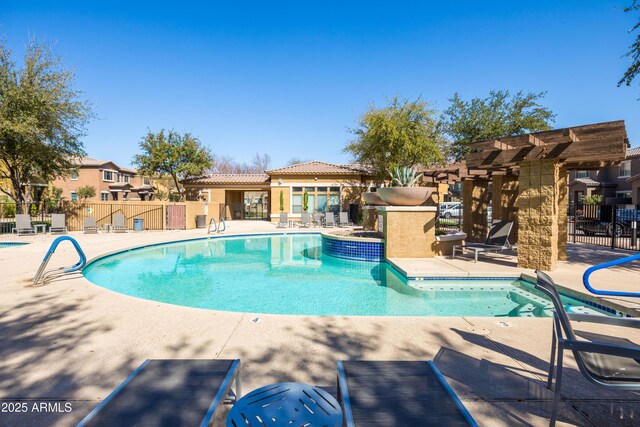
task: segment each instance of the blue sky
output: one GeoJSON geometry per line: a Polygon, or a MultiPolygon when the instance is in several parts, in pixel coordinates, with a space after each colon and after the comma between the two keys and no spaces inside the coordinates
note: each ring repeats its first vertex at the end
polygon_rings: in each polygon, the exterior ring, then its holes
{"type": "Polygon", "coordinates": [[[52,2],[0,0],[0,31],[15,54],[20,55],[31,35],[52,42],[66,64],[77,71],[77,86],[92,103],[98,118],[90,124],[84,143],[89,156],[128,165],[147,129],[169,128],[195,134],[217,154],[248,162],[256,152],[268,153],[277,167],[294,157],[335,162],[350,161],[342,149],[351,138],[348,130],[371,104],[382,106],[392,95],[426,98],[442,110],[448,106],[448,98],[457,91],[465,98],[484,96],[492,89],[548,91],[545,104],[557,114],[556,127],[625,119],[632,147],[640,145],[640,82],[632,87],[615,87],[628,64],[622,57],[633,38],[627,33],[639,16],[621,12],[627,1],[603,1],[385,2],[201,2],[52,2]]]}

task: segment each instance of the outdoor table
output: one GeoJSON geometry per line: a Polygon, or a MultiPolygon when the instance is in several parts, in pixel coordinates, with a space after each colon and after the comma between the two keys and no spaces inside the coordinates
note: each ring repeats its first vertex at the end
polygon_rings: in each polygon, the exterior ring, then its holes
{"type": "Polygon", "coordinates": [[[249,427],[280,426],[321,425],[331,427],[338,427],[342,426],[343,416],[340,405],[330,394],[318,387],[302,383],[284,382],[269,385],[255,390],[238,400],[229,412],[226,423],[227,427],[245,426],[249,427]]]}
{"type": "Polygon", "coordinates": [[[40,229],[40,232],[44,234],[46,234],[46,230],[47,224],[37,224],[33,225],[35,232],[35,234],[38,234],[38,229],[40,229]]]}

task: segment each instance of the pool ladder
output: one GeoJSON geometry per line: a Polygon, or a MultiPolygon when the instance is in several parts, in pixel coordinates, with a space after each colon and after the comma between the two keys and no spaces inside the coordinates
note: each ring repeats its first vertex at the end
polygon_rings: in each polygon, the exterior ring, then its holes
{"type": "Polygon", "coordinates": [[[44,284],[49,281],[67,274],[78,272],[82,270],[86,264],[87,259],[83,251],[77,241],[71,237],[67,236],[60,236],[53,241],[34,277],[33,286],[38,286],[38,284],[44,284]],[[58,268],[46,271],[44,271],[51,257],[60,243],[66,240],[70,241],[76,250],[80,258],[78,262],[71,266],[58,268]]]}
{"type": "Polygon", "coordinates": [[[592,273],[598,270],[638,260],[640,260],[640,254],[638,254],[607,262],[593,266],[587,269],[583,275],[583,283],[587,290],[597,295],[608,296],[633,297],[640,297],[640,292],[611,291],[599,290],[592,287],[589,282],[589,278],[592,273]]]}
{"type": "Polygon", "coordinates": [[[223,217],[220,217],[218,222],[217,223],[214,217],[212,217],[209,222],[208,228],[207,230],[207,234],[216,233],[221,233],[225,231],[226,231],[226,223],[223,217]]]}

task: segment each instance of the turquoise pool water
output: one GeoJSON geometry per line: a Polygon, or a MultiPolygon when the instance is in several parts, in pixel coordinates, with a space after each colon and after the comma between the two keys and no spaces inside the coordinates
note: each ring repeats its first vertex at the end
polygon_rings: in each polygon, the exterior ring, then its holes
{"type": "MultiPolygon", "coordinates": [[[[320,235],[307,235],[280,235],[206,239],[152,246],[116,254],[97,260],[85,268],[84,274],[88,280],[102,287],[131,296],[185,306],[228,311],[279,314],[405,316],[551,316],[551,304],[529,284],[516,280],[493,279],[471,280],[407,280],[386,263],[358,262],[322,255],[320,235]]],[[[566,303],[576,311],[588,312],[595,311],[578,301],[567,298],[566,303]]]]}
{"type": "Polygon", "coordinates": [[[27,244],[29,243],[19,242],[0,242],[0,248],[9,247],[22,246],[27,244]]]}

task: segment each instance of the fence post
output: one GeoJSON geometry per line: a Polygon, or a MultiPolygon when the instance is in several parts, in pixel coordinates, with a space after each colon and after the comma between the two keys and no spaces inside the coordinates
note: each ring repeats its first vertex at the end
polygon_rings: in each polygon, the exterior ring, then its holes
{"type": "Polygon", "coordinates": [[[611,249],[615,249],[616,238],[617,212],[617,206],[613,204],[612,208],[611,219],[611,249]]]}

